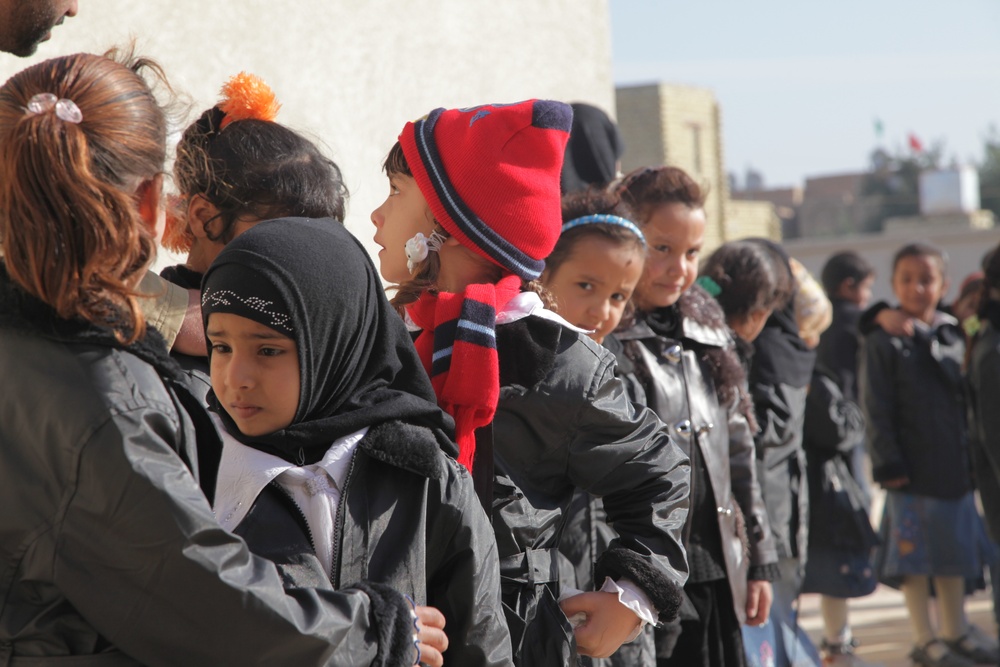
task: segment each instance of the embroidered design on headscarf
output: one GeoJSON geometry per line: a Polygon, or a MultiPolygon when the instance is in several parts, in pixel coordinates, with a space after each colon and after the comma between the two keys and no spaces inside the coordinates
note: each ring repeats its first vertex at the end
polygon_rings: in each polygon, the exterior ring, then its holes
{"type": "Polygon", "coordinates": [[[233,306],[231,299],[256,312],[269,316],[271,320],[268,326],[291,333],[295,331],[290,323],[291,319],[288,314],[277,312],[271,309],[275,302],[254,296],[244,297],[229,289],[216,290],[212,291],[209,287],[202,296],[201,308],[220,306],[233,306]]]}

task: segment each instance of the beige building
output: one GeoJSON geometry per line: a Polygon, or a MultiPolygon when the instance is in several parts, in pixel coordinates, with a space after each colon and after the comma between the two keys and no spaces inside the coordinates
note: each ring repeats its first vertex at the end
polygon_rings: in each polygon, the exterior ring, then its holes
{"type": "Polygon", "coordinates": [[[199,112],[215,103],[222,82],[243,69],[259,75],[272,85],[284,107],[277,119],[319,141],[342,168],[351,197],[347,222],[350,229],[367,244],[371,241],[370,211],[384,199],[388,187],[379,165],[405,123],[437,107],[469,106],[486,102],[509,102],[534,97],[587,102],[612,111],[614,107],[608,0],[567,0],[486,2],[463,0],[435,0],[431,2],[400,2],[393,0],[298,0],[289,3],[270,0],[185,0],[130,2],[123,0],[81,1],[79,14],[54,30],[54,38],[28,60],[0,53],[0,75],[4,79],[34,61],[77,51],[99,52],[134,35],[142,52],[161,62],[175,88],[190,101],[190,110],[176,125],[181,129],[199,112]]]}
{"type": "Polygon", "coordinates": [[[622,162],[624,173],[641,166],[668,164],[682,168],[709,189],[705,212],[709,222],[705,237],[706,248],[710,249],[727,240],[751,236],[765,236],[779,240],[781,227],[773,205],[767,202],[735,202],[731,200],[724,159],[721,113],[718,102],[711,90],[696,87],[658,83],[647,85],[618,87],[616,91],[618,118],[626,147],[622,162]]]}

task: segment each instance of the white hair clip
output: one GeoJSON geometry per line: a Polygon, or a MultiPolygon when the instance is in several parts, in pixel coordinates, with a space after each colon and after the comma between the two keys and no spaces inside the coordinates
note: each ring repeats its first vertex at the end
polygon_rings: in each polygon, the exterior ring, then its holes
{"type": "Polygon", "coordinates": [[[76,124],[79,124],[83,118],[82,113],[77,105],[71,100],[64,98],[57,98],[57,96],[51,93],[38,93],[29,100],[27,107],[27,113],[31,115],[38,115],[54,109],[57,117],[64,121],[76,124]]]}
{"type": "Polygon", "coordinates": [[[431,251],[437,252],[445,241],[447,237],[436,230],[428,237],[419,232],[405,243],[404,249],[407,259],[407,265],[408,271],[412,274],[415,269],[417,264],[425,260],[431,251]]]}

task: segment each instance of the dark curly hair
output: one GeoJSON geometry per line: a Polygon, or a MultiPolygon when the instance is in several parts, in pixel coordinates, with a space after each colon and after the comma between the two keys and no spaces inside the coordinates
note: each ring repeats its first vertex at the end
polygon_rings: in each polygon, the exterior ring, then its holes
{"type": "Polygon", "coordinates": [[[329,217],[343,222],[347,192],[339,167],[322,153],[316,145],[291,129],[275,122],[253,119],[235,120],[220,130],[224,114],[217,106],[205,111],[184,133],[178,145],[174,173],[176,184],[185,199],[200,194],[218,209],[220,222],[209,231],[210,240],[227,243],[231,240],[236,221],[244,216],[266,219],[280,217],[329,217]]]}

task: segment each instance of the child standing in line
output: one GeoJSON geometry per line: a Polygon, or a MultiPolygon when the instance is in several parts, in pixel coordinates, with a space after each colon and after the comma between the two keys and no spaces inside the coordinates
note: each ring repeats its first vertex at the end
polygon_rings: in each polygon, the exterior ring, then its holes
{"type": "MultiPolygon", "coordinates": [[[[556,301],[557,312],[565,319],[581,329],[590,331],[589,336],[598,343],[613,340],[609,336],[623,318],[631,317],[630,298],[641,275],[646,252],[644,236],[632,220],[635,213],[615,194],[607,191],[591,190],[564,196],[562,204],[563,227],[558,242],[546,261],[546,267],[541,278],[542,283],[556,301]]],[[[574,589],[591,590],[594,586],[592,565],[617,536],[608,523],[601,499],[578,490],[568,511],[560,551],[570,560],[576,571],[576,580],[567,584],[574,589]]],[[[652,627],[646,626],[640,636],[624,645],[607,659],[582,657],[579,664],[592,667],[619,665],[626,667],[653,664],[652,627]]]]}
{"type": "Polygon", "coordinates": [[[679,622],[656,634],[656,665],[739,666],[745,663],[740,623],[762,625],[768,619],[775,556],[754,470],[751,408],[745,389],[746,378],[721,308],[704,289],[694,285],[705,228],[704,191],[684,171],[670,166],[633,171],[621,184],[621,195],[634,209],[648,245],[648,257],[634,297],[638,313],[633,324],[614,334],[621,347],[622,366],[641,389],[633,394],[665,421],[691,460],[691,511],[682,530],[690,564],[690,576],[684,588],[686,599],[679,622]]]}
{"type": "Polygon", "coordinates": [[[382,276],[397,285],[393,303],[421,330],[415,344],[442,406],[455,417],[460,462],[471,468],[491,512],[500,555],[504,608],[512,636],[516,662],[522,665],[572,664],[577,654],[605,657],[640,630],[642,623],[674,618],[687,568],[678,534],[687,510],[688,462],[650,411],[634,409],[615,373],[613,356],[545,307],[534,287],[560,231],[559,173],[571,120],[570,107],[558,102],[531,100],[520,103],[431,112],[425,119],[407,124],[384,164],[391,185],[388,199],[372,214],[382,276]],[[595,578],[602,590],[575,595],[558,603],[561,557],[558,551],[566,510],[577,488],[601,497],[620,536],[595,563],[595,578]]]}
{"type": "MultiPolygon", "coordinates": [[[[262,220],[289,217],[329,218],[332,225],[343,221],[347,193],[338,166],[323,155],[314,144],[292,130],[274,121],[280,106],[272,90],[257,77],[245,72],[230,78],[222,88],[222,101],[204,112],[184,132],[177,147],[173,173],[180,194],[169,209],[162,244],[171,251],[188,253],[184,263],[164,268],[160,275],[171,283],[190,290],[200,290],[202,276],[227,242],[262,220]]],[[[184,354],[175,349],[171,353],[205,392],[210,388],[207,359],[204,354],[184,354]]],[[[204,335],[199,317],[195,323],[199,340],[204,335]]],[[[192,332],[182,328],[180,339],[193,338],[192,332]]]]}
{"type": "Polygon", "coordinates": [[[916,663],[930,667],[943,665],[962,667],[992,656],[978,655],[979,648],[967,640],[964,608],[965,580],[983,572],[977,542],[979,521],[972,495],[961,372],[965,337],[954,318],[936,309],[947,288],[945,255],[939,248],[916,242],[900,249],[893,259],[892,284],[901,311],[914,320],[913,336],[899,337],[877,328],[866,336],[860,380],[874,479],[888,491],[881,530],[884,542],[879,565],[882,580],[900,584],[910,617],[915,644],[909,656],[916,663]],[[931,577],[934,583],[940,622],[940,635],[933,631],[929,613],[931,577]]]}
{"type": "Polygon", "coordinates": [[[226,432],[214,511],[223,527],[244,538],[253,552],[277,563],[288,588],[308,586],[339,588],[362,581],[379,582],[440,610],[447,620],[449,664],[498,667],[510,664],[510,639],[502,619],[495,540],[466,471],[441,451],[454,452],[450,419],[440,410],[404,327],[385,298],[373,265],[356,239],[328,219],[299,218],[262,222],[230,243],[215,260],[204,277],[202,307],[210,349],[212,390],[207,399],[226,432]]]}
{"type": "Polygon", "coordinates": [[[801,589],[807,546],[808,514],[808,497],[805,454],[802,447],[802,438],[806,399],[815,361],[815,352],[800,335],[791,294],[798,288],[789,255],[779,244],[767,239],[744,239],[759,245],[769,252],[775,265],[786,277],[790,285],[787,301],[776,307],[755,339],[748,378],[759,427],[755,437],[758,476],[778,556],[779,577],[775,582],[772,616],[775,626],[775,665],[785,667],[803,659],[813,664],[820,661],[818,653],[799,623],[797,605],[801,589]]]}
{"type": "Polygon", "coordinates": [[[752,343],[758,337],[775,308],[787,301],[789,287],[780,267],[776,267],[771,254],[766,248],[757,243],[745,241],[726,242],[714,251],[702,265],[698,284],[714,296],[725,314],[727,325],[745,343],[752,343]]]}
{"type": "Polygon", "coordinates": [[[878,539],[869,521],[870,492],[867,481],[867,455],[864,445],[864,419],[858,400],[858,365],[861,340],[857,323],[871,296],[874,269],[863,257],[851,250],[832,255],[824,265],[821,273],[822,285],[832,307],[831,325],[820,335],[815,367],[806,404],[803,436],[809,491],[810,525],[803,593],[820,593],[820,608],[824,623],[824,636],[820,647],[824,654],[824,667],[866,667],[870,665],[855,654],[858,643],[853,636],[849,622],[848,600],[870,594],[877,587],[877,577],[872,560],[878,539]]]}

